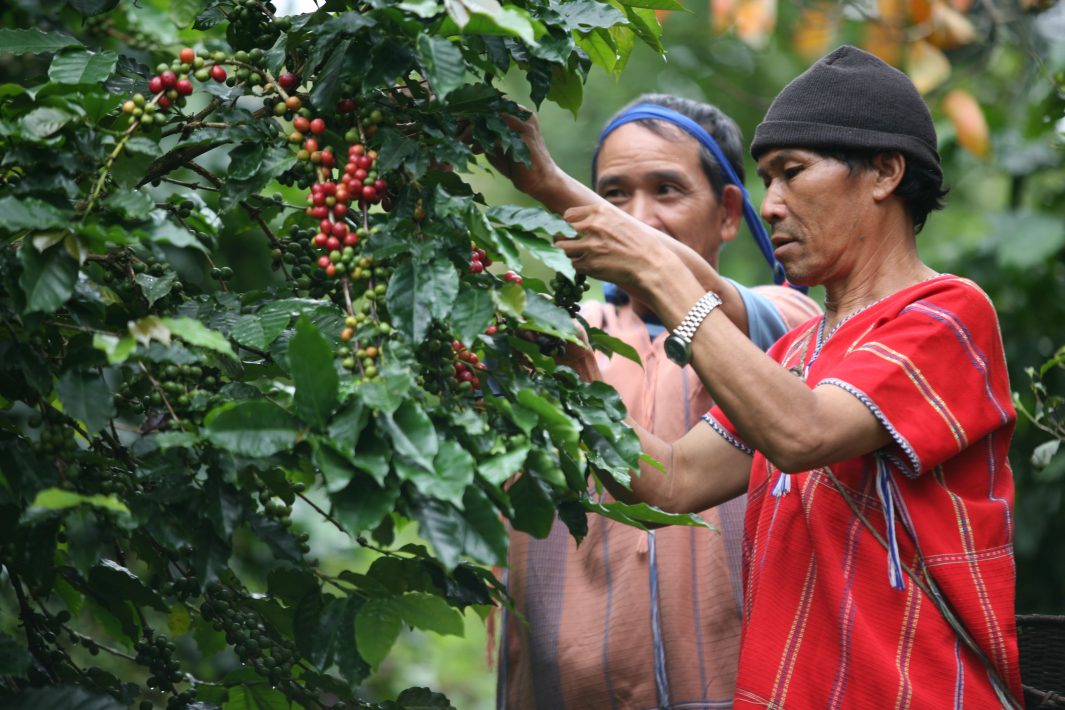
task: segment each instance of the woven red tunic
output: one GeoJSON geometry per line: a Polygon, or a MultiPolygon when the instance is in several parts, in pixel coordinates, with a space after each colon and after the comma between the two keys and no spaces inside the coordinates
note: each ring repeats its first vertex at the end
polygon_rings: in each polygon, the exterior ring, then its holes
{"type": "MultiPolygon", "coordinates": [[[[786,367],[798,367],[811,387],[826,383],[841,387],[860,399],[889,431],[895,443],[878,452],[829,467],[883,538],[892,498],[895,538],[900,562],[913,566],[918,545],[935,581],[1017,698],[1021,696],[1014,614],[1013,483],[1007,453],[1015,418],[996,314],[984,292],[967,280],[946,274],[902,290],[848,317],[827,334],[819,317],[778,340],[769,354],[786,367]]],[[[977,657],[960,643],[931,600],[891,562],[889,552],[864,526],[821,468],[785,477],[757,451],[753,457],[744,535],[744,624],[735,705],[780,708],[993,708],[1001,706],[977,657]]],[[[712,409],[705,420],[738,447],[746,446],[719,408],[712,409]]]]}

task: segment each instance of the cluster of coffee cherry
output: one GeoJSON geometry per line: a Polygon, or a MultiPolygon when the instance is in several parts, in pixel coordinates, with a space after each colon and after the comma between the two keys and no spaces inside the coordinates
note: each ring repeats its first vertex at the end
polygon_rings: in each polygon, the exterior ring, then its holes
{"type": "Polygon", "coordinates": [[[180,51],[178,58],[170,64],[162,63],[156,67],[156,74],[149,79],[148,88],[153,99],[149,100],[142,94],[138,93],[122,104],[122,111],[144,125],[152,125],[157,108],[164,111],[175,105],[184,106],[185,98],[195,92],[190,76],[194,76],[199,81],[214,80],[221,83],[227,81],[227,72],[221,63],[226,61],[227,57],[224,52],[215,52],[210,56],[214,64],[208,67],[204,58],[197,55],[192,48],[185,48],[180,51]]]}

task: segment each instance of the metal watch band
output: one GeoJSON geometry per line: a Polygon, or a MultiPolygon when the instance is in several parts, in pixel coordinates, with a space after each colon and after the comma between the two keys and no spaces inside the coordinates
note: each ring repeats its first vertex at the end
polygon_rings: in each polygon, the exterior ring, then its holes
{"type": "Polygon", "coordinates": [[[705,318],[716,308],[722,304],[720,297],[713,291],[707,291],[692,307],[681,322],[673,332],[673,334],[679,336],[689,343],[693,340],[694,334],[705,318]]]}

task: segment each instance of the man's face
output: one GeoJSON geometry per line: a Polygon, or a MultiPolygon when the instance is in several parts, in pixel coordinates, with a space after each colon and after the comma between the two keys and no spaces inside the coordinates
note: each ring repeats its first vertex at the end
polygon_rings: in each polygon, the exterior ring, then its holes
{"type": "Polygon", "coordinates": [[[693,249],[716,268],[720,245],[735,235],[736,227],[722,229],[726,216],[700,164],[698,143],[685,133],[670,126],[666,130],[676,131],[676,136],[669,140],[634,123],[628,123],[613,131],[603,143],[598,154],[596,192],[607,200],[641,221],[664,232],[693,249]]]}
{"type": "Polygon", "coordinates": [[[871,170],[856,168],[852,172],[845,163],[809,151],[788,148],[768,151],[758,160],[758,173],[767,189],[761,207],[761,215],[769,225],[774,254],[783,266],[791,282],[803,285],[823,284],[850,272],[861,241],[868,235],[862,234],[862,218],[875,175],[871,170]]]}

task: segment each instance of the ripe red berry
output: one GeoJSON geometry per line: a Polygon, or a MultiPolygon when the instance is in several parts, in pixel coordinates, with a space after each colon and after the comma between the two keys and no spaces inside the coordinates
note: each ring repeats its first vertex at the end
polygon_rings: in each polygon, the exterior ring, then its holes
{"type": "Polygon", "coordinates": [[[349,156],[362,156],[365,152],[365,147],[361,144],[355,144],[349,147],[349,156]]]}
{"type": "Polygon", "coordinates": [[[297,76],[291,73],[283,73],[278,78],[278,85],[287,92],[290,92],[298,86],[299,80],[297,76]]]}
{"type": "Polygon", "coordinates": [[[319,227],[319,231],[324,232],[329,232],[332,228],[332,221],[328,219],[325,219],[320,221],[319,227]]]}
{"type": "Polygon", "coordinates": [[[179,54],[179,58],[182,63],[191,65],[195,59],[195,53],[193,49],[189,48],[183,48],[179,54]]]}
{"type": "Polygon", "coordinates": [[[326,243],[326,248],[331,252],[339,250],[342,246],[340,240],[332,236],[328,236],[326,243]]]}
{"type": "Polygon", "coordinates": [[[317,140],[313,138],[308,138],[304,143],[304,149],[311,153],[318,151],[319,148],[317,140]]]}
{"type": "Polygon", "coordinates": [[[320,268],[326,269],[327,267],[331,265],[331,261],[328,255],[323,255],[319,257],[317,263],[320,268]]]}
{"type": "Polygon", "coordinates": [[[351,98],[346,98],[339,101],[337,105],[337,111],[340,113],[351,113],[355,108],[355,103],[351,98]]]}
{"type": "Polygon", "coordinates": [[[522,277],[513,271],[508,270],[503,277],[504,281],[505,281],[521,285],[522,281],[522,277]]]}
{"type": "Polygon", "coordinates": [[[174,89],[177,84],[177,78],[174,72],[170,70],[166,70],[159,75],[162,81],[163,85],[166,89],[174,89]]]}
{"type": "Polygon", "coordinates": [[[373,164],[373,159],[368,156],[360,156],[357,160],[357,164],[360,169],[368,170],[373,164]]]}
{"type": "Polygon", "coordinates": [[[317,219],[323,219],[328,217],[329,212],[329,208],[324,205],[317,205],[310,209],[310,217],[317,219]]]}
{"type": "Polygon", "coordinates": [[[335,217],[340,218],[344,218],[348,211],[348,207],[347,204],[338,200],[337,204],[333,206],[333,213],[335,217]]]}
{"type": "Polygon", "coordinates": [[[333,152],[327,149],[321,151],[321,162],[324,167],[331,168],[335,166],[335,160],[333,152]]]}
{"type": "Polygon", "coordinates": [[[302,133],[307,133],[309,130],[309,120],[302,116],[296,116],[293,120],[293,127],[298,131],[302,133]]]}
{"type": "Polygon", "coordinates": [[[312,133],[316,134],[320,134],[324,132],[326,127],[324,120],[320,118],[316,118],[311,120],[309,126],[312,133]]]}
{"type": "Polygon", "coordinates": [[[215,64],[210,70],[210,74],[211,78],[220,83],[225,82],[227,75],[225,69],[220,65],[215,64]]]}
{"type": "Polygon", "coordinates": [[[159,76],[155,76],[150,79],[149,84],[149,91],[153,94],[157,94],[163,91],[164,88],[162,80],[159,76]]]}
{"type": "Polygon", "coordinates": [[[336,222],[332,224],[331,233],[335,238],[342,239],[348,232],[348,228],[346,224],[342,222],[336,222]]]}
{"type": "Polygon", "coordinates": [[[343,238],[343,245],[347,247],[354,247],[358,242],[358,235],[353,232],[348,232],[343,238]]]}
{"type": "Polygon", "coordinates": [[[315,235],[314,240],[314,245],[320,248],[325,248],[328,238],[326,234],[320,232],[315,235]]]}
{"type": "Polygon", "coordinates": [[[326,268],[325,266],[325,272],[327,276],[331,278],[335,276],[337,272],[337,269],[335,264],[330,263],[326,268]]]}
{"type": "Polygon", "coordinates": [[[483,264],[479,261],[472,261],[468,270],[472,273],[479,273],[483,272],[484,268],[483,264]]]}
{"type": "Polygon", "coordinates": [[[378,197],[376,189],[371,185],[362,187],[362,198],[367,201],[374,201],[378,197]]]}
{"type": "Polygon", "coordinates": [[[162,109],[168,109],[172,104],[171,100],[167,96],[163,95],[158,98],[157,105],[162,109]]]}
{"type": "Polygon", "coordinates": [[[375,180],[374,185],[375,189],[380,193],[384,192],[388,188],[388,183],[384,179],[378,178],[380,179],[375,180]]]}
{"type": "Polygon", "coordinates": [[[497,334],[499,328],[495,324],[491,324],[485,329],[485,334],[492,336],[497,334]]]}
{"type": "Polygon", "coordinates": [[[192,94],[194,89],[192,83],[187,79],[177,80],[176,89],[180,95],[188,96],[192,94]]]}

